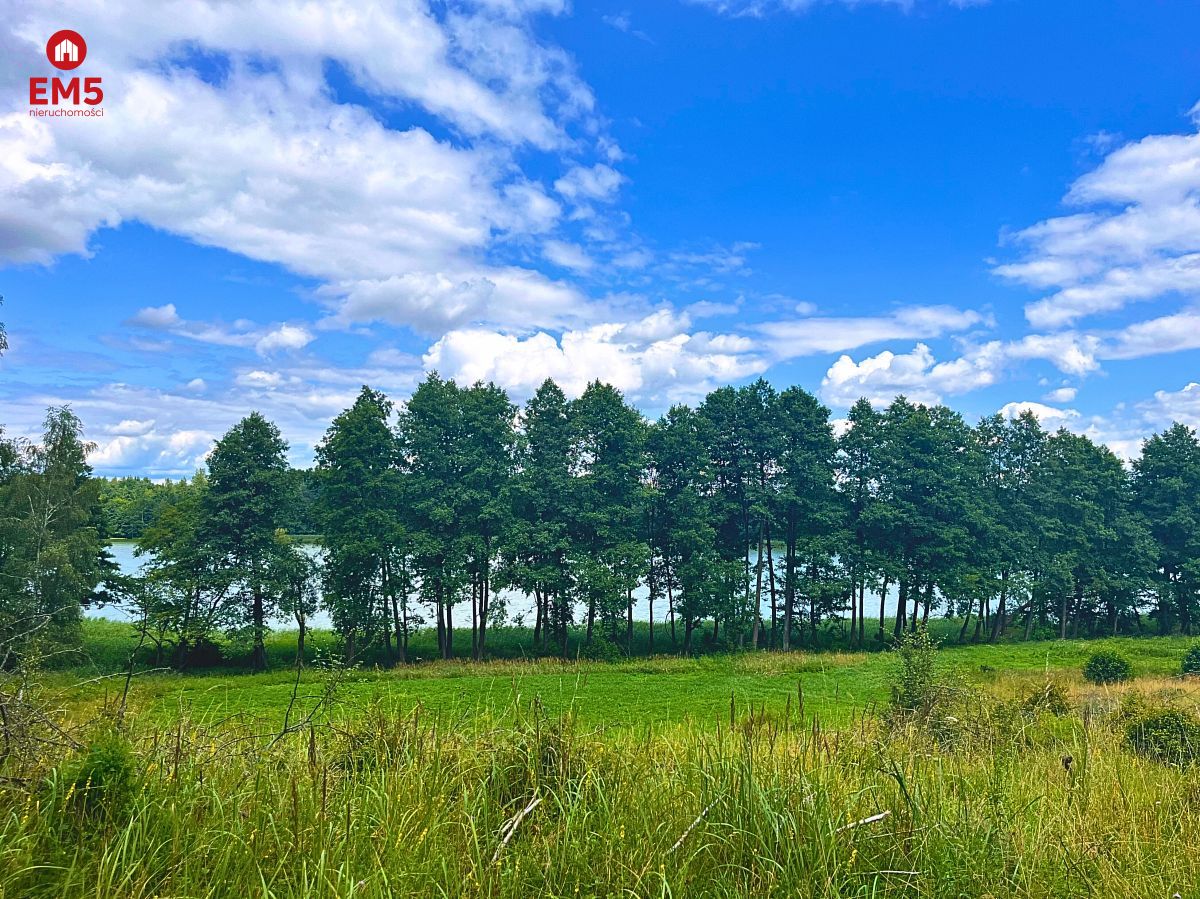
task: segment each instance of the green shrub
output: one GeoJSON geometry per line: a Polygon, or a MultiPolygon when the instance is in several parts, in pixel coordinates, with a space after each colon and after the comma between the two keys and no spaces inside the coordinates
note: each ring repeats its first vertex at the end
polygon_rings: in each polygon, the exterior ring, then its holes
{"type": "Polygon", "coordinates": [[[97,738],[82,753],[62,764],[54,784],[56,791],[60,794],[62,811],[90,817],[99,816],[120,817],[128,808],[136,794],[139,782],[138,764],[126,740],[117,734],[109,732],[97,738]]]}
{"type": "Polygon", "coordinates": [[[1200,641],[1190,647],[1185,653],[1182,661],[1181,670],[1183,675],[1200,675],[1200,641]]]}
{"type": "Polygon", "coordinates": [[[1125,744],[1139,755],[1167,764],[1186,766],[1200,761],[1200,719],[1193,713],[1177,709],[1167,709],[1149,713],[1133,721],[1125,729],[1125,744]]]}
{"type": "Polygon", "coordinates": [[[579,653],[580,658],[591,661],[614,662],[619,661],[625,658],[625,654],[621,648],[605,636],[600,634],[594,634],[590,644],[586,644],[580,648],[579,653]]]}
{"type": "Polygon", "coordinates": [[[928,717],[936,703],[939,691],[935,670],[936,666],[937,644],[923,626],[916,630],[904,632],[896,643],[894,651],[899,659],[900,665],[891,690],[891,703],[893,711],[907,717],[928,717]]]}
{"type": "Polygon", "coordinates": [[[1064,717],[1070,713],[1071,708],[1066,689],[1062,684],[1054,681],[1050,681],[1033,688],[1026,688],[1021,697],[1021,709],[1028,715],[1035,716],[1040,713],[1047,712],[1057,717],[1064,717]]]}
{"type": "Polygon", "coordinates": [[[1129,660],[1120,653],[1109,650],[1099,650],[1090,655],[1084,665],[1083,673],[1086,680],[1095,684],[1107,684],[1120,682],[1128,680],[1132,677],[1132,666],[1129,660]]]}

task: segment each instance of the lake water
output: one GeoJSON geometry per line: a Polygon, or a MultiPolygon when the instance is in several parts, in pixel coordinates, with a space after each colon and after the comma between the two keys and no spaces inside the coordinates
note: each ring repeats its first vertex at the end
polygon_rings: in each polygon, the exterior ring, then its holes
{"type": "MultiPolygon", "coordinates": [[[[516,590],[501,591],[500,597],[506,607],[506,614],[510,622],[514,622],[522,615],[526,624],[531,627],[534,622],[534,599],[516,590]]],[[[134,555],[135,544],[128,541],[116,541],[110,544],[110,552],[122,571],[128,574],[138,573],[144,560],[134,555]]],[[[649,619],[648,590],[644,587],[634,592],[634,615],[636,620],[645,621],[649,619]]],[[[119,620],[131,620],[130,613],[114,606],[101,609],[90,609],[85,613],[90,616],[119,620]]],[[[457,605],[454,610],[454,623],[456,627],[470,627],[470,601],[457,605]]],[[[311,619],[313,627],[324,628],[331,626],[327,612],[321,611],[311,619]]],[[[878,597],[867,595],[867,617],[878,614],[878,597]]],[[[655,619],[659,622],[665,621],[666,601],[661,599],[655,606],[655,619]]],[[[889,592],[888,600],[885,607],[888,615],[894,615],[896,599],[894,590],[889,592]]],[[[319,554],[319,546],[315,544],[302,544],[304,549],[314,555],[319,554]]],[[[275,624],[286,627],[292,623],[290,618],[284,619],[280,618],[275,624]]],[[[769,618],[769,606],[763,612],[769,618]]],[[[768,592],[764,583],[764,598],[768,592]]]]}

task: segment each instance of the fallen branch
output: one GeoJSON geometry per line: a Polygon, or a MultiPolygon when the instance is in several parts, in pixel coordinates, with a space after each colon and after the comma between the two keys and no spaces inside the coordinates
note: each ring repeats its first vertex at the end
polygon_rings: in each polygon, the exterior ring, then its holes
{"type": "Polygon", "coordinates": [[[715,800],[704,808],[696,818],[684,831],[672,847],[668,850],[668,854],[674,852],[683,844],[686,839],[702,821],[716,804],[717,800],[715,800]]]}
{"type": "Polygon", "coordinates": [[[511,840],[520,824],[542,801],[542,796],[534,799],[521,811],[506,823],[501,830],[502,839],[490,862],[494,865],[499,859],[502,852],[511,840]]]}
{"type": "Polygon", "coordinates": [[[891,815],[891,811],[889,810],[847,824],[836,829],[834,833],[839,833],[861,826],[877,822],[886,819],[891,815]]]}

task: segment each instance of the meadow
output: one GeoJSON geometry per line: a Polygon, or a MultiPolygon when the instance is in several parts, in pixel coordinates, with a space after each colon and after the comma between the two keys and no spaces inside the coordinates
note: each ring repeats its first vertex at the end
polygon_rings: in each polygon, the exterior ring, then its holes
{"type": "Polygon", "coordinates": [[[896,708],[892,692],[912,673],[895,652],[730,653],[690,658],[660,656],[611,662],[512,658],[483,663],[440,661],[392,669],[324,664],[332,638],[316,635],[313,661],[296,679],[288,633],[277,633],[269,646],[273,671],[254,675],[231,669],[188,674],[148,671],[111,677],[130,650],[128,626],[87,622],[88,659],[48,675],[39,689],[77,746],[22,774],[33,787],[0,792],[0,896],[124,897],[643,896],[1200,896],[1200,781],[1193,766],[1132,751],[1128,728],[1149,709],[1197,709],[1200,685],[1178,675],[1189,641],[1178,636],[946,646],[936,652],[919,713],[896,708]],[[1133,663],[1133,680],[1112,686],[1085,683],[1080,666],[1097,649],[1117,650],[1133,663]]]}

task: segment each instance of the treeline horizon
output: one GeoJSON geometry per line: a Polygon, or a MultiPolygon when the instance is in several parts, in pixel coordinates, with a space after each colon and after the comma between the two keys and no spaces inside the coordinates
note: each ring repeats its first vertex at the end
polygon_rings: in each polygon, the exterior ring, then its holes
{"type": "Polygon", "coordinates": [[[706,645],[782,649],[815,645],[822,623],[849,617],[852,646],[884,643],[937,613],[962,619],[960,638],[996,640],[1010,632],[1068,635],[1141,630],[1147,614],[1159,633],[1193,632],[1200,592],[1200,440],[1182,423],[1152,437],[1129,468],[1106,447],[1064,429],[1048,434],[1033,414],[985,417],[973,426],[949,407],[916,405],[901,396],[882,408],[860,399],[837,436],[827,407],[800,386],[778,390],[764,380],[714,390],[695,408],[678,404],[650,422],[613,387],[595,380],[573,401],[550,378],[520,407],[496,384],[459,385],[432,373],[401,407],[368,386],[328,427],[311,470],[291,469],[279,429],[255,411],[217,441],[204,471],[181,483],[94,478],[86,465],[81,422],[67,409],[51,410],[44,447],[13,452],[0,499],[59,457],[69,459],[79,490],[93,491],[85,516],[102,539],[135,520],[145,577],[117,577],[108,562],[105,594],[75,599],[122,600],[142,623],[146,636],[180,664],[215,632],[243,632],[254,642],[254,667],[263,665],[262,638],[272,616],[294,617],[301,647],[308,618],[325,608],[351,659],[366,644],[382,644],[387,660],[406,661],[408,636],[425,623],[436,632],[440,655],[452,657],[456,636],[452,608],[469,605],[471,657],[485,657],[488,627],[504,619],[500,591],[514,589],[532,598],[537,651],[565,654],[567,627],[581,625],[587,646],[632,647],[634,592],[645,588],[650,608],[650,646],[689,652],[702,625],[706,645]],[[295,528],[323,537],[317,562],[283,538],[295,528]],[[884,616],[884,601],[893,588],[898,598],[895,615],[884,616]],[[867,633],[868,611],[880,626],[867,633]]]}

